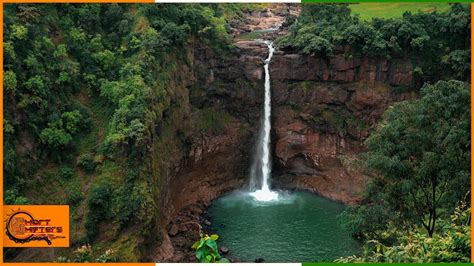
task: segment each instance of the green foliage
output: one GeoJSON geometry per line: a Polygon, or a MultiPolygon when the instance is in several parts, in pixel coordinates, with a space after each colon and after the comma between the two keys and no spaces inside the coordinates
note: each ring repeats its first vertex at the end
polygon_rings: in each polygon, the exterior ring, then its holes
{"type": "Polygon", "coordinates": [[[63,148],[70,144],[72,140],[72,136],[63,128],[63,122],[60,120],[56,120],[58,121],[48,123],[48,127],[42,130],[40,135],[40,139],[42,143],[47,145],[52,148],[58,149],[63,148]]]}
{"type": "Polygon", "coordinates": [[[95,255],[93,254],[95,253],[92,247],[88,243],[74,250],[74,257],[72,261],[66,257],[61,256],[56,259],[56,262],[65,263],[72,263],[70,262],[79,263],[85,263],[96,262],[100,263],[115,262],[117,261],[116,255],[114,249],[108,249],[102,254],[98,256],[94,259],[95,255]]]}
{"type": "Polygon", "coordinates": [[[210,236],[206,234],[201,234],[201,238],[193,244],[191,248],[196,250],[196,257],[199,262],[204,263],[227,262],[229,261],[222,257],[219,253],[216,241],[219,236],[215,234],[213,234],[210,236]]]}
{"type": "Polygon", "coordinates": [[[65,187],[66,199],[67,204],[73,205],[79,203],[83,198],[83,194],[81,186],[79,180],[69,181],[68,183],[65,187]]]}
{"type": "Polygon", "coordinates": [[[8,71],[4,72],[4,87],[9,93],[14,95],[15,92],[17,87],[17,81],[16,74],[12,71],[8,71]]]}
{"type": "Polygon", "coordinates": [[[11,28],[11,34],[14,39],[23,40],[27,37],[28,31],[28,30],[25,26],[21,25],[12,25],[11,28]]]}
{"type": "Polygon", "coordinates": [[[373,175],[364,190],[364,199],[361,205],[347,210],[344,215],[344,225],[356,236],[363,239],[373,239],[385,245],[392,245],[397,235],[388,233],[390,228],[396,225],[398,229],[411,230],[414,226],[423,228],[429,237],[433,237],[442,226],[437,222],[446,218],[468,191],[470,182],[470,122],[469,84],[453,80],[424,85],[421,91],[421,98],[416,100],[400,102],[389,108],[383,115],[383,119],[365,143],[369,151],[362,155],[366,170],[373,175]]]}
{"type": "Polygon", "coordinates": [[[96,168],[97,164],[94,159],[94,157],[92,154],[88,153],[81,155],[78,159],[77,164],[87,173],[93,173],[96,168]]]}
{"type": "Polygon", "coordinates": [[[143,191],[142,189],[145,189],[138,186],[132,186],[128,184],[121,187],[117,192],[114,205],[117,206],[117,212],[116,214],[121,225],[122,226],[138,221],[143,221],[145,217],[140,217],[139,211],[141,206],[145,201],[146,197],[142,194],[147,190],[143,191]]]}
{"type": "MultiPolygon", "coordinates": [[[[353,256],[336,260],[336,262],[348,262],[352,263],[363,262],[406,263],[457,262],[470,262],[471,240],[471,233],[470,222],[471,208],[462,202],[455,210],[450,219],[444,220],[439,220],[439,228],[437,234],[431,238],[424,233],[420,233],[419,230],[411,230],[405,235],[399,236],[399,243],[392,246],[387,246],[376,240],[371,240],[366,243],[364,253],[362,257],[353,256]]],[[[392,228],[397,231],[396,225],[392,228]]]]}
{"type": "Polygon", "coordinates": [[[20,195],[19,194],[17,189],[7,189],[6,191],[5,189],[4,202],[5,204],[10,205],[25,205],[29,204],[29,202],[27,198],[20,195]]]}
{"type": "Polygon", "coordinates": [[[277,39],[275,44],[283,49],[295,49],[307,54],[318,54],[328,56],[332,54],[333,50],[333,46],[341,40],[341,31],[358,20],[350,16],[350,10],[346,4],[308,4],[303,6],[302,11],[297,23],[293,23],[290,27],[290,34],[277,39]]]}
{"type": "Polygon", "coordinates": [[[384,206],[378,205],[372,206],[363,205],[355,207],[348,207],[340,216],[340,220],[343,227],[354,237],[358,239],[377,239],[384,243],[392,243],[393,239],[392,235],[385,232],[388,226],[387,222],[390,218],[390,213],[384,206]]]}
{"type": "Polygon", "coordinates": [[[450,52],[450,53],[445,55],[441,58],[441,62],[445,65],[450,69],[454,70],[455,76],[455,78],[457,78],[461,79],[466,76],[469,75],[471,69],[470,60],[470,51],[468,50],[455,50],[450,52]]]}
{"type": "Polygon", "coordinates": [[[74,175],[74,169],[71,169],[73,168],[67,166],[63,166],[62,168],[61,166],[59,173],[61,177],[62,178],[68,180],[66,179],[71,179],[74,175]]]}
{"type": "MultiPolygon", "coordinates": [[[[108,219],[119,230],[128,230],[134,226],[140,227],[140,231],[130,233],[135,242],[142,243],[144,238],[148,239],[158,216],[156,202],[156,179],[148,172],[150,148],[157,139],[163,138],[156,129],[167,126],[174,92],[172,84],[177,67],[188,63],[188,43],[198,44],[224,52],[229,46],[228,25],[220,5],[198,4],[173,5],[123,4],[80,4],[74,5],[10,4],[5,6],[4,49],[4,83],[5,91],[4,130],[5,202],[10,203],[28,203],[23,193],[37,190],[35,182],[30,182],[30,177],[40,171],[43,166],[50,165],[56,169],[62,184],[50,192],[76,207],[71,210],[79,222],[73,224],[83,237],[82,227],[88,234],[77,242],[95,242],[101,219],[108,219]],[[87,185],[81,186],[78,169],[56,166],[73,164],[73,158],[77,158],[77,164],[87,175],[87,185]],[[38,152],[34,159],[15,146],[19,143],[26,143],[38,152]],[[122,175],[120,169],[127,169],[136,173],[122,175]],[[101,182],[109,182],[118,185],[106,186],[101,182]],[[108,169],[108,165],[115,165],[114,169],[108,169]]],[[[218,123],[202,130],[212,132],[222,130],[225,120],[218,115],[204,119],[218,123]]],[[[233,16],[236,11],[226,10],[226,15],[233,16]]],[[[104,242],[113,242],[117,239],[99,239],[104,242]]],[[[140,244],[133,244],[133,251],[140,244]]],[[[40,197],[33,201],[46,200],[40,197]]],[[[105,256],[101,260],[111,261],[105,256]]],[[[88,258],[80,260],[94,261],[88,258]]]]}
{"type": "Polygon", "coordinates": [[[125,80],[109,82],[104,82],[101,88],[101,95],[106,97],[112,101],[117,107],[111,122],[109,132],[104,144],[104,146],[132,148],[139,149],[144,147],[148,142],[150,137],[147,127],[144,126],[152,123],[153,114],[148,104],[152,99],[152,91],[145,83],[142,77],[138,75],[125,76],[125,80]]]}
{"type": "Polygon", "coordinates": [[[210,134],[215,135],[219,134],[223,132],[230,121],[230,116],[224,112],[219,112],[208,108],[200,110],[198,119],[197,124],[198,131],[204,134],[210,134]]]}
{"type": "MultiPolygon", "coordinates": [[[[61,117],[53,116],[54,117],[52,121],[48,123],[48,127],[43,129],[40,134],[40,141],[44,144],[51,148],[55,149],[59,149],[63,148],[67,146],[71,143],[73,139],[73,135],[77,133],[80,123],[83,118],[78,110],[70,112],[64,112],[61,117]]],[[[81,126],[85,126],[84,124],[81,126]]]]}
{"type": "Polygon", "coordinates": [[[440,13],[432,12],[428,13],[422,12],[414,14],[407,12],[401,18],[385,19],[377,18],[370,21],[359,20],[357,16],[351,16],[350,9],[347,4],[304,4],[297,22],[292,24],[289,28],[289,34],[277,39],[276,43],[280,48],[296,50],[308,54],[330,56],[337,47],[350,46],[353,54],[366,56],[391,58],[409,55],[414,58],[420,58],[423,63],[423,70],[422,80],[437,80],[441,77],[446,78],[467,79],[470,68],[470,32],[469,5],[452,4],[450,10],[440,13]]]}
{"type": "Polygon", "coordinates": [[[91,188],[89,193],[87,202],[88,210],[86,218],[85,227],[87,231],[87,237],[86,241],[90,242],[94,240],[97,235],[98,231],[98,226],[100,222],[109,219],[111,214],[110,210],[111,198],[112,192],[109,184],[104,183],[100,183],[91,188]]]}

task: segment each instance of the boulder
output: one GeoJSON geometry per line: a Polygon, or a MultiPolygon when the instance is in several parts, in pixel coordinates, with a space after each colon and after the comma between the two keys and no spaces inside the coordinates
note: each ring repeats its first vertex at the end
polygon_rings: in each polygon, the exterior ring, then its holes
{"type": "Polygon", "coordinates": [[[220,252],[221,253],[225,255],[229,253],[229,249],[227,247],[223,246],[219,248],[220,252]]]}

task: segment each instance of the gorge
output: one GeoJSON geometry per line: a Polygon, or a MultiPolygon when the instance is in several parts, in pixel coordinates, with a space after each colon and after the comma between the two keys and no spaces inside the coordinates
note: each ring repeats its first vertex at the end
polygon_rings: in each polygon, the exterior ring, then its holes
{"type": "MultiPolygon", "coordinates": [[[[346,204],[357,204],[362,189],[363,179],[361,172],[350,162],[364,149],[361,143],[368,133],[369,128],[379,119],[385,109],[393,102],[413,97],[412,93],[395,93],[389,88],[413,84],[412,65],[406,58],[396,58],[389,60],[358,58],[349,59],[344,56],[345,51],[341,48],[334,56],[328,59],[321,57],[275,51],[268,72],[271,82],[273,115],[271,121],[273,128],[269,141],[273,143],[268,151],[276,160],[271,164],[274,168],[273,179],[274,186],[282,190],[306,190],[346,204]]],[[[205,232],[222,232],[224,244],[232,226],[219,227],[220,222],[229,219],[218,214],[236,215],[237,210],[248,209],[256,202],[246,195],[245,189],[248,185],[252,191],[264,184],[259,168],[263,166],[264,150],[261,145],[266,132],[267,102],[266,77],[269,53],[268,44],[252,40],[239,40],[234,44],[239,48],[237,56],[218,61],[205,49],[200,48],[193,53],[197,76],[196,83],[201,85],[192,87],[190,95],[191,104],[201,107],[210,105],[235,115],[222,135],[199,138],[191,150],[190,163],[175,174],[170,183],[172,197],[162,205],[175,210],[162,220],[170,221],[164,232],[164,241],[157,254],[157,260],[180,261],[194,261],[194,254],[188,247],[199,234],[197,228],[188,221],[194,221],[204,226],[205,232]],[[196,89],[201,86],[208,88],[204,92],[196,89]],[[205,211],[212,202],[210,212],[205,211]],[[201,171],[201,167],[207,168],[206,172],[201,171]],[[258,156],[251,156],[255,150],[258,156]]],[[[334,221],[342,208],[336,203],[329,203],[313,195],[297,192],[293,194],[281,194],[281,200],[290,204],[274,205],[268,209],[271,213],[281,208],[308,207],[309,213],[320,211],[318,203],[335,206],[326,218],[334,221]],[[303,202],[314,202],[312,206],[303,202]]],[[[307,232],[303,229],[295,241],[306,241],[307,232]]],[[[275,199],[277,194],[268,190],[262,199],[275,199]]],[[[346,244],[353,247],[347,249],[357,252],[357,244],[346,238],[346,244]]],[[[342,236],[345,232],[334,226],[334,235],[342,236]]],[[[295,220],[290,221],[282,219],[282,223],[292,224],[295,220]]],[[[337,259],[338,253],[328,249],[334,255],[337,259]]],[[[270,257],[265,258],[271,261],[279,261],[270,257]]],[[[257,257],[246,257],[248,261],[257,257]]],[[[238,259],[238,254],[232,254],[238,259]]]]}
{"type": "Polygon", "coordinates": [[[219,251],[232,261],[266,261],[271,262],[328,261],[361,253],[360,240],[382,240],[386,232],[400,243],[427,228],[429,236],[447,228],[436,220],[438,214],[446,223],[459,200],[465,198],[469,175],[468,105],[470,60],[470,12],[468,4],[438,4],[443,13],[432,12],[431,5],[411,4],[410,10],[429,7],[423,12],[405,13],[406,6],[397,6],[400,16],[365,20],[350,11],[374,8],[368,4],[217,4],[4,4],[4,204],[9,205],[70,205],[70,248],[5,248],[4,261],[116,262],[196,262],[196,251],[190,247],[203,234],[219,233],[219,251]],[[418,195],[439,192],[428,185],[447,190],[440,206],[422,200],[437,197],[416,197],[416,205],[402,190],[418,195]],[[341,227],[339,215],[344,209],[362,211],[346,221],[352,222],[351,226],[341,227]],[[393,225],[403,225],[405,230],[392,230],[393,225]],[[397,188],[401,176],[405,185],[397,188]],[[424,227],[425,219],[434,220],[424,227]]]}
{"type": "Polygon", "coordinates": [[[341,257],[359,254],[360,245],[345,231],[338,224],[338,215],[344,210],[344,205],[324,199],[307,192],[291,192],[272,189],[271,184],[272,173],[270,136],[271,128],[271,92],[270,65],[274,50],[272,41],[263,41],[268,47],[268,56],[264,61],[264,105],[263,120],[260,127],[254,161],[250,170],[250,193],[242,189],[234,191],[229,194],[214,201],[210,207],[209,212],[212,224],[211,229],[221,236],[221,244],[231,251],[230,256],[242,261],[277,262],[308,261],[320,262],[331,261],[341,257]]]}

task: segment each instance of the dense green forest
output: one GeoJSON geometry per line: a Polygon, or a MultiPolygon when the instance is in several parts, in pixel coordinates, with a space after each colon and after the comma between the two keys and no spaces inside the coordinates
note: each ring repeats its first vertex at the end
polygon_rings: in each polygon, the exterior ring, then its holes
{"type": "MultiPolygon", "coordinates": [[[[199,118],[187,123],[177,110],[184,105],[173,98],[173,85],[182,68],[191,65],[187,58],[188,48],[197,44],[207,47],[223,58],[235,53],[229,29],[229,20],[261,7],[260,5],[216,4],[157,5],[87,4],[7,4],[4,10],[4,204],[69,204],[71,208],[71,245],[75,251],[64,250],[59,261],[139,261],[148,250],[162,240],[156,232],[160,211],[158,203],[160,192],[156,186],[174,147],[183,143],[186,130],[201,130],[219,133],[221,120],[226,116],[208,109],[198,110],[199,118]],[[180,136],[170,129],[179,124],[180,136]],[[149,160],[152,156],[160,158],[158,163],[149,160]]],[[[367,177],[361,204],[347,209],[341,217],[341,223],[359,240],[365,244],[363,255],[339,259],[338,262],[437,262],[470,261],[470,70],[470,10],[468,6],[453,3],[448,11],[439,13],[405,13],[402,18],[361,20],[345,5],[303,5],[299,17],[288,15],[284,24],[289,33],[274,41],[280,50],[328,58],[337,50],[345,49],[348,57],[366,57],[377,58],[408,57],[414,64],[415,87],[401,89],[416,92],[417,99],[403,101],[389,107],[364,143],[367,149],[357,160],[358,166],[363,168],[367,177]]],[[[5,257],[13,255],[15,250],[5,250],[5,257]]]]}
{"type": "Polygon", "coordinates": [[[414,14],[407,12],[399,19],[391,19],[375,18],[369,21],[363,20],[351,14],[351,10],[348,5],[307,5],[303,7],[302,12],[295,24],[295,17],[289,17],[286,23],[291,24],[289,34],[277,40],[278,46],[282,49],[294,49],[307,54],[332,55],[334,49],[343,46],[351,46],[351,52],[354,56],[361,55],[390,58],[402,55],[409,55],[419,64],[414,70],[416,75],[424,81],[429,80],[434,76],[439,75],[439,78],[454,78],[466,80],[470,72],[470,18],[469,7],[461,4],[453,4],[449,11],[441,13],[434,12],[430,13],[419,12],[414,14]]]}
{"type": "Polygon", "coordinates": [[[122,5],[77,4],[46,5],[6,5],[4,27],[4,88],[4,120],[5,204],[70,204],[72,214],[72,228],[78,229],[72,236],[72,246],[95,242],[100,221],[111,221],[111,238],[122,237],[117,243],[120,260],[137,261],[139,244],[150,234],[157,219],[156,189],[151,182],[156,178],[150,171],[149,158],[153,139],[161,143],[158,147],[165,160],[171,136],[166,131],[157,136],[158,131],[171,123],[164,118],[166,109],[170,109],[172,92],[166,87],[180,64],[187,65],[185,52],[187,43],[199,42],[210,46],[217,51],[225,51],[229,44],[224,15],[231,16],[247,7],[234,5],[122,5]],[[55,184],[64,188],[51,188],[48,184],[55,184]]]}
{"type": "Polygon", "coordinates": [[[361,155],[358,162],[370,178],[366,185],[362,204],[347,210],[341,221],[357,238],[367,242],[363,256],[343,259],[339,262],[360,261],[385,262],[470,261],[470,123],[470,86],[468,82],[470,73],[470,8],[464,5],[453,3],[449,11],[441,13],[405,13],[401,19],[374,19],[370,21],[361,20],[356,16],[352,16],[348,5],[305,5],[299,18],[289,17],[290,33],[276,40],[280,48],[299,51],[303,53],[330,57],[337,47],[350,46],[349,56],[363,56],[387,58],[409,56],[415,63],[414,73],[418,78],[419,84],[424,84],[419,91],[420,99],[412,101],[403,101],[389,108],[365,143],[369,151],[361,155]]]}
{"type": "Polygon", "coordinates": [[[470,88],[469,84],[459,81],[451,80],[438,82],[433,85],[427,84],[421,88],[421,98],[412,102],[400,102],[385,112],[384,117],[370,137],[365,142],[369,151],[361,156],[362,163],[372,178],[366,184],[363,203],[346,211],[342,216],[344,225],[349,228],[354,236],[367,241],[365,258],[360,258],[348,261],[401,262],[433,262],[470,261],[470,159],[470,88]]]}

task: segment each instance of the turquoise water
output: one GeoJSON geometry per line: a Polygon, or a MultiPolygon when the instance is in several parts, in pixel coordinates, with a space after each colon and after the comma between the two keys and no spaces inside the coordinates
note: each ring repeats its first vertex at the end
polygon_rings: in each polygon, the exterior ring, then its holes
{"type": "Polygon", "coordinates": [[[213,231],[220,235],[218,245],[228,247],[230,251],[229,255],[244,261],[253,261],[257,258],[262,258],[267,262],[329,262],[342,256],[348,256],[360,253],[361,247],[339,224],[337,216],[345,209],[344,205],[307,192],[281,193],[279,201],[267,202],[259,202],[245,192],[235,192],[217,200],[211,205],[209,210],[211,217],[213,231]]]}

